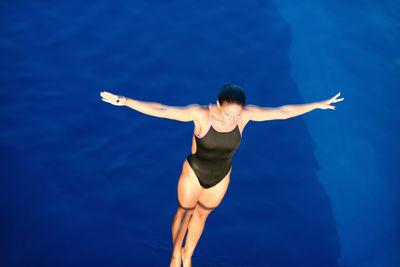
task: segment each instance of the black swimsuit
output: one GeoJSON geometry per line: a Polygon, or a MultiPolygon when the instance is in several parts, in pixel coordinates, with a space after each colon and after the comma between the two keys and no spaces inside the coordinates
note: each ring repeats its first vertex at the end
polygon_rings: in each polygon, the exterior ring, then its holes
{"type": "Polygon", "coordinates": [[[221,132],[217,131],[212,127],[211,120],[211,103],[209,104],[210,116],[210,127],[206,134],[202,137],[199,137],[194,131],[196,143],[196,154],[191,153],[187,158],[187,160],[197,177],[202,187],[209,188],[219,183],[229,172],[231,168],[231,158],[240,144],[241,140],[241,134],[238,125],[230,132],[221,132]]]}

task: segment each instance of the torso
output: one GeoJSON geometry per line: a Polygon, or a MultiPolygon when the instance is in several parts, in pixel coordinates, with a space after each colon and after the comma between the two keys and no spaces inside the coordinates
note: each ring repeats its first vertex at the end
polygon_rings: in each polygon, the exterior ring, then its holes
{"type": "MultiPolygon", "coordinates": [[[[244,128],[247,124],[249,120],[247,118],[245,109],[243,109],[242,113],[238,120],[229,125],[223,124],[221,122],[215,115],[218,111],[217,105],[211,105],[211,114],[212,126],[216,131],[221,132],[230,132],[234,130],[237,125],[241,134],[242,134],[244,128]]],[[[202,106],[202,107],[198,121],[194,121],[194,131],[198,136],[203,137],[208,131],[210,127],[210,115],[208,105],[202,106]]],[[[192,143],[192,153],[195,154],[196,150],[195,134],[193,134],[192,143]]]]}
{"type": "Polygon", "coordinates": [[[184,164],[184,170],[196,177],[203,188],[209,188],[214,186],[220,182],[225,178],[228,177],[231,169],[231,159],[241,142],[241,133],[243,129],[243,120],[238,119],[233,123],[235,124],[225,125],[221,123],[217,116],[212,116],[219,110],[214,110],[218,107],[209,104],[205,112],[201,107],[200,111],[201,113],[198,120],[197,125],[200,129],[200,135],[194,131],[192,149],[192,153],[188,155],[184,164]],[[200,148],[196,151],[196,144],[200,148]],[[203,120],[207,117],[206,121],[203,120]]]}

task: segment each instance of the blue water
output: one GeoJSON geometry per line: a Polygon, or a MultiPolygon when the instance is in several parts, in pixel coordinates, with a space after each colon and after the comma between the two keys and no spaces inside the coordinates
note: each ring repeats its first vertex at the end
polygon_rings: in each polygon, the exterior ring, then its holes
{"type": "Polygon", "coordinates": [[[318,110],[286,120],[250,122],[244,130],[242,142],[232,161],[233,166],[229,188],[220,206],[211,213],[192,259],[194,266],[246,266],[391,267],[400,266],[400,240],[399,155],[400,117],[398,107],[400,76],[400,4],[395,1],[235,1],[32,1],[0,1],[0,164],[1,266],[168,266],[172,250],[171,222],[176,209],[177,184],[184,159],[190,152],[194,124],[151,117],[125,107],[117,107],[101,101],[100,90],[140,100],[175,105],[215,103],[218,90],[226,83],[240,84],[246,91],[249,104],[273,107],[327,100],[340,91],[345,100],[336,104],[337,110],[318,110]]]}

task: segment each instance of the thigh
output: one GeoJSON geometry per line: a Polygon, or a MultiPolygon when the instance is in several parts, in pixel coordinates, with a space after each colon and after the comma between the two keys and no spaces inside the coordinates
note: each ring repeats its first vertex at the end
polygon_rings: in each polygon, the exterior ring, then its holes
{"type": "Polygon", "coordinates": [[[183,164],[182,171],[178,183],[177,191],[179,204],[184,208],[194,208],[196,205],[204,189],[203,189],[198,180],[194,172],[190,167],[190,166],[186,159],[183,164]]]}
{"type": "Polygon", "coordinates": [[[231,169],[228,174],[216,185],[210,188],[204,189],[199,199],[199,206],[203,208],[204,209],[211,209],[215,208],[219,205],[223,198],[227,190],[230,181],[230,177],[231,169]]]}

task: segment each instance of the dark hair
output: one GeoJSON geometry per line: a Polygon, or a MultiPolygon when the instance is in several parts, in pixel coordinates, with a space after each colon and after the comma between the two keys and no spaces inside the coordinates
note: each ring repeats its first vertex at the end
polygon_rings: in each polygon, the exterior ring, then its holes
{"type": "Polygon", "coordinates": [[[222,105],[226,102],[229,103],[234,103],[240,105],[244,107],[246,100],[245,92],[244,92],[243,88],[238,85],[229,84],[225,84],[222,88],[218,94],[218,100],[221,106],[222,105]]]}

